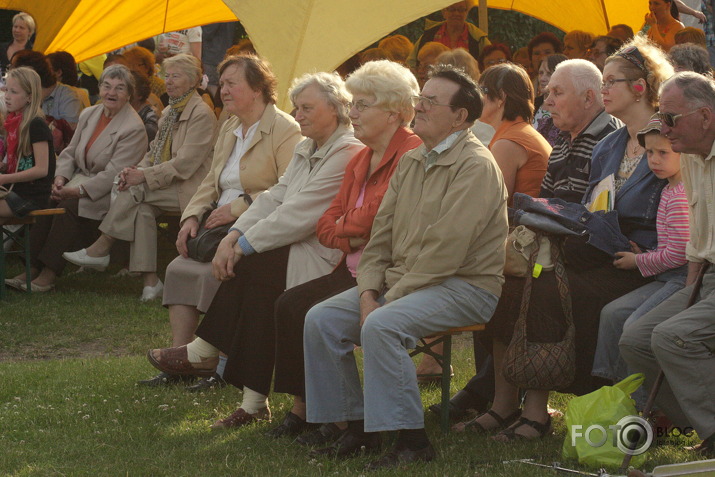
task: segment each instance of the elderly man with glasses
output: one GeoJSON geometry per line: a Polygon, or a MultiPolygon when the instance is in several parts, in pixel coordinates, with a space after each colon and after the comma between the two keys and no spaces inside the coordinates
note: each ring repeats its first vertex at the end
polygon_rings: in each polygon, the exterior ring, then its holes
{"type": "Polygon", "coordinates": [[[501,173],[491,153],[468,130],[483,108],[478,86],[460,70],[443,65],[435,69],[415,102],[416,117],[414,131],[425,144],[403,155],[382,202],[358,268],[357,286],[315,306],[307,313],[304,333],[306,374],[307,421],[317,423],[348,422],[347,430],[332,446],[312,451],[314,456],[346,457],[363,451],[374,452],[380,450],[380,431],[399,431],[395,447],[383,457],[367,465],[369,470],[392,467],[410,462],[431,460],[436,456],[424,429],[424,415],[413,362],[407,353],[423,337],[442,330],[489,321],[496,306],[503,282],[504,242],[507,231],[506,203],[507,193],[501,173]],[[364,393],[361,386],[354,354],[355,345],[362,346],[364,358],[364,393]]]}
{"type": "Polygon", "coordinates": [[[713,199],[715,178],[715,81],[693,72],[680,72],[662,84],[659,117],[663,125],[660,133],[669,138],[673,150],[681,153],[681,170],[689,205],[690,225],[690,238],[685,250],[689,263],[686,287],[624,330],[619,344],[622,355],[632,370],[646,373],[646,387],[652,385],[662,368],[665,378],[656,399],[656,404],[676,426],[682,428],[693,427],[703,441],[692,450],[715,458],[715,268],[710,266],[704,275],[696,304],[686,309],[699,270],[715,262],[715,205],[713,199]]]}

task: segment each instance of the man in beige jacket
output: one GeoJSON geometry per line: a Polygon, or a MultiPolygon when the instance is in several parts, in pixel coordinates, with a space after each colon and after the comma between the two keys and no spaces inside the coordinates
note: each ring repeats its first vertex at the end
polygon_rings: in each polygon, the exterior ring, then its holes
{"type": "Polygon", "coordinates": [[[488,322],[496,306],[503,282],[504,242],[507,233],[506,192],[502,175],[490,152],[468,130],[481,113],[482,101],[477,85],[460,70],[449,67],[438,67],[415,100],[416,117],[414,131],[425,144],[403,156],[391,181],[373,225],[372,235],[358,266],[358,286],[313,307],[306,317],[304,336],[305,350],[307,419],[310,423],[347,423],[347,429],[332,446],[314,451],[313,455],[345,457],[362,451],[377,451],[380,447],[379,431],[399,430],[396,446],[385,456],[367,465],[369,470],[392,467],[408,462],[432,460],[436,455],[425,433],[423,412],[414,366],[408,352],[421,337],[450,328],[488,322]],[[362,346],[364,353],[364,388],[362,392],[353,353],[354,345],[362,346]]]}

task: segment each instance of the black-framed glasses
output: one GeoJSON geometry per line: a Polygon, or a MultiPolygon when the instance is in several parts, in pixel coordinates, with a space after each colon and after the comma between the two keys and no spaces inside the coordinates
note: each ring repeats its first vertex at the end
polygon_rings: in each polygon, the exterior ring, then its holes
{"type": "Polygon", "coordinates": [[[656,114],[661,123],[671,128],[675,127],[676,123],[680,118],[691,115],[699,111],[702,108],[699,108],[692,111],[684,113],[679,114],[658,112],[656,114]]]}
{"type": "Polygon", "coordinates": [[[358,112],[362,112],[371,107],[375,105],[373,104],[369,104],[362,100],[358,100],[357,102],[348,102],[348,109],[352,109],[354,107],[358,112]]]}
{"type": "Polygon", "coordinates": [[[429,111],[434,106],[441,106],[454,107],[450,104],[441,104],[436,102],[431,98],[419,95],[411,96],[413,107],[417,107],[419,104],[425,111],[429,111]]]}
{"type": "Polygon", "coordinates": [[[617,83],[624,82],[629,82],[633,80],[631,80],[626,78],[616,79],[612,78],[601,82],[601,85],[602,89],[606,89],[609,90],[617,83]]]}

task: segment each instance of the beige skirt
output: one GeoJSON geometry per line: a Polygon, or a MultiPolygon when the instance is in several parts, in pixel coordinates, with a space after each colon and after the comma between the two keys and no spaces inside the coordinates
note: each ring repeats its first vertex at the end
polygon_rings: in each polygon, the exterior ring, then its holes
{"type": "Polygon", "coordinates": [[[167,266],[165,278],[163,301],[163,306],[180,305],[195,306],[202,314],[207,311],[221,283],[219,280],[215,279],[212,273],[212,264],[200,262],[179,256],[167,266]]]}

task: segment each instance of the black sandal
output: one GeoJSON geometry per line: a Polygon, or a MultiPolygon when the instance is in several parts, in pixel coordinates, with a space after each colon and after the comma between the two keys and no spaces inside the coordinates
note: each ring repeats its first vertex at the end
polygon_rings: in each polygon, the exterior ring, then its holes
{"type": "Polygon", "coordinates": [[[521,417],[511,426],[503,430],[493,437],[493,439],[502,442],[510,442],[516,440],[528,440],[541,439],[551,432],[551,416],[548,416],[546,423],[543,424],[523,417],[521,417]],[[539,435],[531,437],[515,433],[515,431],[522,426],[528,426],[535,430],[539,435]]]}
{"type": "Polygon", "coordinates": [[[508,427],[514,423],[521,415],[521,409],[518,409],[505,418],[502,417],[492,410],[491,409],[468,421],[464,422],[462,430],[457,432],[463,432],[467,431],[479,434],[487,434],[495,432],[508,427]],[[476,421],[486,413],[490,416],[497,422],[497,426],[490,428],[486,428],[476,421]]]}

